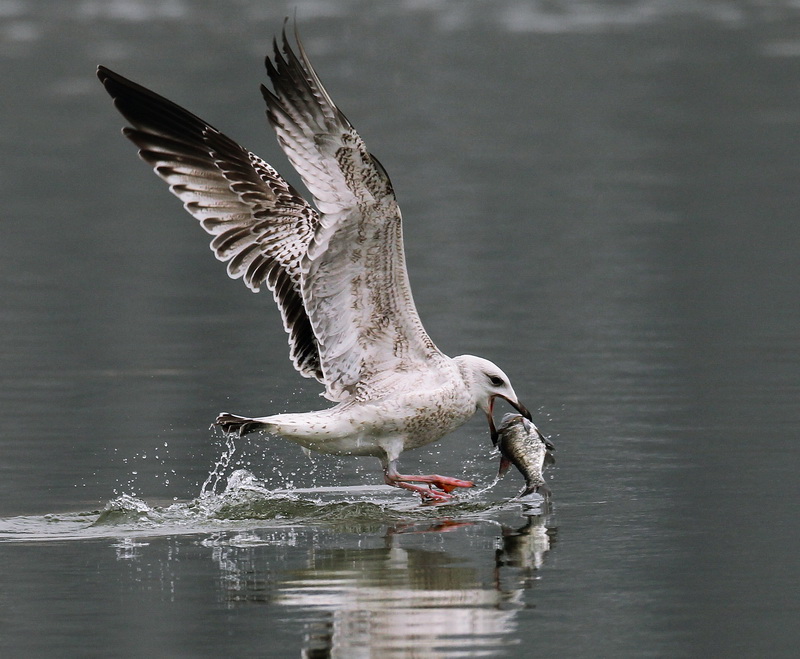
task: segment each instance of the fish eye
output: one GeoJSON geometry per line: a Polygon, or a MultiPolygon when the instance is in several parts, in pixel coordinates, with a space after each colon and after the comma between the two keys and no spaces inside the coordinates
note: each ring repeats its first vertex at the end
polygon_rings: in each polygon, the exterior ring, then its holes
{"type": "Polygon", "coordinates": [[[505,384],[502,378],[501,378],[497,376],[489,376],[489,379],[492,386],[496,387],[500,387],[504,385],[505,384]]]}

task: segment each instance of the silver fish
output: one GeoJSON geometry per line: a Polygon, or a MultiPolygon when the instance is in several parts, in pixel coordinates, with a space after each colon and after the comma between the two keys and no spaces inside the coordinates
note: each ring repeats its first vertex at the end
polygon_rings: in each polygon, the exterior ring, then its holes
{"type": "Polygon", "coordinates": [[[502,477],[512,463],[525,478],[526,486],[517,496],[521,497],[536,492],[546,498],[550,497],[551,492],[543,478],[544,466],[555,462],[552,452],[555,448],[541,433],[533,423],[519,414],[509,413],[504,415],[498,429],[498,448],[502,456],[498,476],[502,477]]]}

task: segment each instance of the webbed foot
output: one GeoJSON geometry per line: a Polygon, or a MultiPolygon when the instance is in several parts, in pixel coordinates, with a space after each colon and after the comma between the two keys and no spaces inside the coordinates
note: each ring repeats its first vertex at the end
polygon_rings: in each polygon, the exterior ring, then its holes
{"type": "Polygon", "coordinates": [[[418,493],[423,500],[440,502],[452,499],[451,492],[458,488],[466,488],[473,487],[474,483],[470,481],[437,475],[406,475],[395,473],[391,474],[387,472],[385,476],[385,482],[389,485],[409,490],[418,493]],[[421,483],[424,485],[415,485],[421,483]]]}

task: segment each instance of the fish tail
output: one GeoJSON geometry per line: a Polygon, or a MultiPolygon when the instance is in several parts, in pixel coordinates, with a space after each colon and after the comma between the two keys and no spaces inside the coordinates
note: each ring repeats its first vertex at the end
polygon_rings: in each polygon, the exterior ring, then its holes
{"type": "Polygon", "coordinates": [[[549,499],[552,493],[549,487],[545,483],[542,482],[538,483],[532,483],[527,485],[520,493],[517,498],[521,498],[529,495],[533,493],[537,493],[545,499],[549,499]]]}

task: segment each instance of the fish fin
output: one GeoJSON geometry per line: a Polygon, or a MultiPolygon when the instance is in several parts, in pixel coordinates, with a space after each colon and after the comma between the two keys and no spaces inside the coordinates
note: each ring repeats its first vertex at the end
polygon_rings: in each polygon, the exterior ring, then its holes
{"type": "Polygon", "coordinates": [[[545,452],[544,464],[547,465],[552,465],[556,463],[556,460],[553,454],[549,451],[549,450],[545,452]]]}
{"type": "Polygon", "coordinates": [[[505,455],[501,455],[501,459],[498,474],[498,478],[502,477],[508,469],[512,463],[505,455]]]}
{"type": "Polygon", "coordinates": [[[556,450],[554,444],[546,437],[543,434],[533,423],[527,421],[526,429],[528,425],[532,427],[536,434],[543,443],[548,450],[552,451],[556,450]]]}

